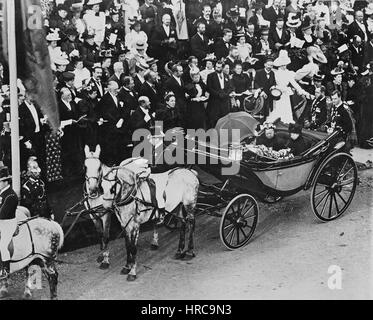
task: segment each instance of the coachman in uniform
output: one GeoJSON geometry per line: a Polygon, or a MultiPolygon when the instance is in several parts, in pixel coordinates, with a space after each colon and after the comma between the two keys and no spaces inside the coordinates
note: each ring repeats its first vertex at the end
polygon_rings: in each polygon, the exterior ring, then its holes
{"type": "Polygon", "coordinates": [[[10,176],[8,167],[4,166],[0,168],[0,251],[1,255],[0,260],[0,279],[6,279],[10,272],[10,259],[11,259],[8,247],[16,230],[17,226],[17,221],[15,215],[18,204],[18,197],[14,191],[11,187],[10,182],[11,176],[10,176]]]}
{"type": "Polygon", "coordinates": [[[29,209],[31,216],[38,216],[47,218],[51,218],[51,209],[48,203],[46,194],[45,185],[43,181],[40,177],[41,170],[35,157],[31,157],[28,161],[28,165],[27,176],[25,181],[22,186],[21,197],[21,205],[29,209]]]}

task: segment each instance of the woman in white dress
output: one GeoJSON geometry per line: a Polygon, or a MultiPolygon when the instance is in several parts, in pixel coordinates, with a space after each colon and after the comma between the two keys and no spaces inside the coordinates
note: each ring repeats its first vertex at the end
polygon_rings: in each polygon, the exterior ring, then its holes
{"type": "Polygon", "coordinates": [[[143,43],[148,43],[148,38],[147,34],[143,31],[141,29],[141,22],[135,19],[133,25],[131,25],[131,31],[125,35],[125,43],[127,47],[129,50],[133,50],[138,42],[143,43]]]}
{"type": "Polygon", "coordinates": [[[83,17],[83,19],[86,24],[88,33],[90,34],[94,34],[95,36],[94,40],[96,44],[100,46],[104,40],[105,34],[106,20],[106,16],[104,12],[100,11],[100,6],[103,0],[89,0],[87,5],[90,9],[86,11],[86,13],[83,17]]]}
{"type": "Polygon", "coordinates": [[[290,96],[293,95],[293,91],[289,85],[290,85],[296,90],[299,95],[309,96],[309,94],[299,86],[299,85],[295,80],[295,72],[287,70],[287,65],[291,63],[291,61],[286,50],[281,50],[278,58],[274,62],[274,66],[279,68],[275,72],[276,87],[280,90],[282,94],[279,100],[275,100],[273,106],[273,111],[269,115],[266,122],[273,122],[277,119],[280,118],[283,123],[295,123],[293,116],[292,108],[291,103],[290,96]]]}

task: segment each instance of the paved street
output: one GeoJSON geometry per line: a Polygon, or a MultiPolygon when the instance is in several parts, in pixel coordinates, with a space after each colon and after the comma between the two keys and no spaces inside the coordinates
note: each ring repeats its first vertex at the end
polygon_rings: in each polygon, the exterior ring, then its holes
{"type": "MultiPolygon", "coordinates": [[[[340,219],[326,224],[317,222],[311,211],[308,191],[286,199],[275,205],[260,205],[260,220],[254,236],[248,246],[233,252],[227,251],[220,242],[218,229],[219,219],[211,217],[198,217],[196,231],[197,257],[189,262],[173,260],[173,256],[177,246],[177,234],[162,228],[160,235],[160,250],[150,251],[151,231],[140,234],[138,261],[138,279],[133,283],[128,283],[125,276],[119,274],[125,260],[124,240],[120,239],[111,243],[111,265],[108,271],[99,270],[96,261],[99,250],[97,245],[71,252],[60,254],[59,259],[63,261],[59,266],[60,277],[59,292],[59,299],[369,299],[373,299],[372,262],[372,217],[373,199],[372,195],[373,177],[373,169],[360,171],[361,183],[358,188],[355,198],[349,210],[340,219]],[[330,266],[338,266],[342,272],[341,289],[332,290],[328,288],[328,279],[332,274],[327,273],[330,266]]],[[[21,296],[23,283],[15,280],[12,296],[13,299],[21,296]]],[[[35,299],[48,299],[47,282],[43,281],[44,289],[35,293],[35,299]]]]}

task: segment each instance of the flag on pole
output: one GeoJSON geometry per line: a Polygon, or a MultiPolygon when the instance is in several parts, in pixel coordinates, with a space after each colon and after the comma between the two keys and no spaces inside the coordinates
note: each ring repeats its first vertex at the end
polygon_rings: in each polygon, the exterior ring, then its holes
{"type": "Polygon", "coordinates": [[[16,52],[8,52],[7,41],[7,25],[6,2],[14,0],[2,0],[3,15],[2,28],[2,39],[3,55],[6,60],[10,54],[17,54],[17,75],[23,82],[28,91],[41,108],[42,113],[47,116],[51,127],[56,131],[60,126],[58,108],[53,83],[53,77],[44,27],[44,20],[40,0],[29,0],[15,1],[16,40],[16,52]]]}

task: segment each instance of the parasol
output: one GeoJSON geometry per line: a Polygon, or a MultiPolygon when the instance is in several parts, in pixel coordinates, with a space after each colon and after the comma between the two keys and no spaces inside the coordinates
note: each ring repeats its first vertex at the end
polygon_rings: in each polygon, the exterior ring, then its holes
{"type": "Polygon", "coordinates": [[[239,131],[240,142],[249,137],[254,135],[255,130],[259,122],[249,114],[246,112],[236,112],[234,113],[230,113],[222,118],[218,120],[215,128],[219,133],[219,147],[226,147],[232,143],[232,129],[238,129],[239,131]],[[224,132],[224,129],[227,130],[227,133],[224,132]]]}

